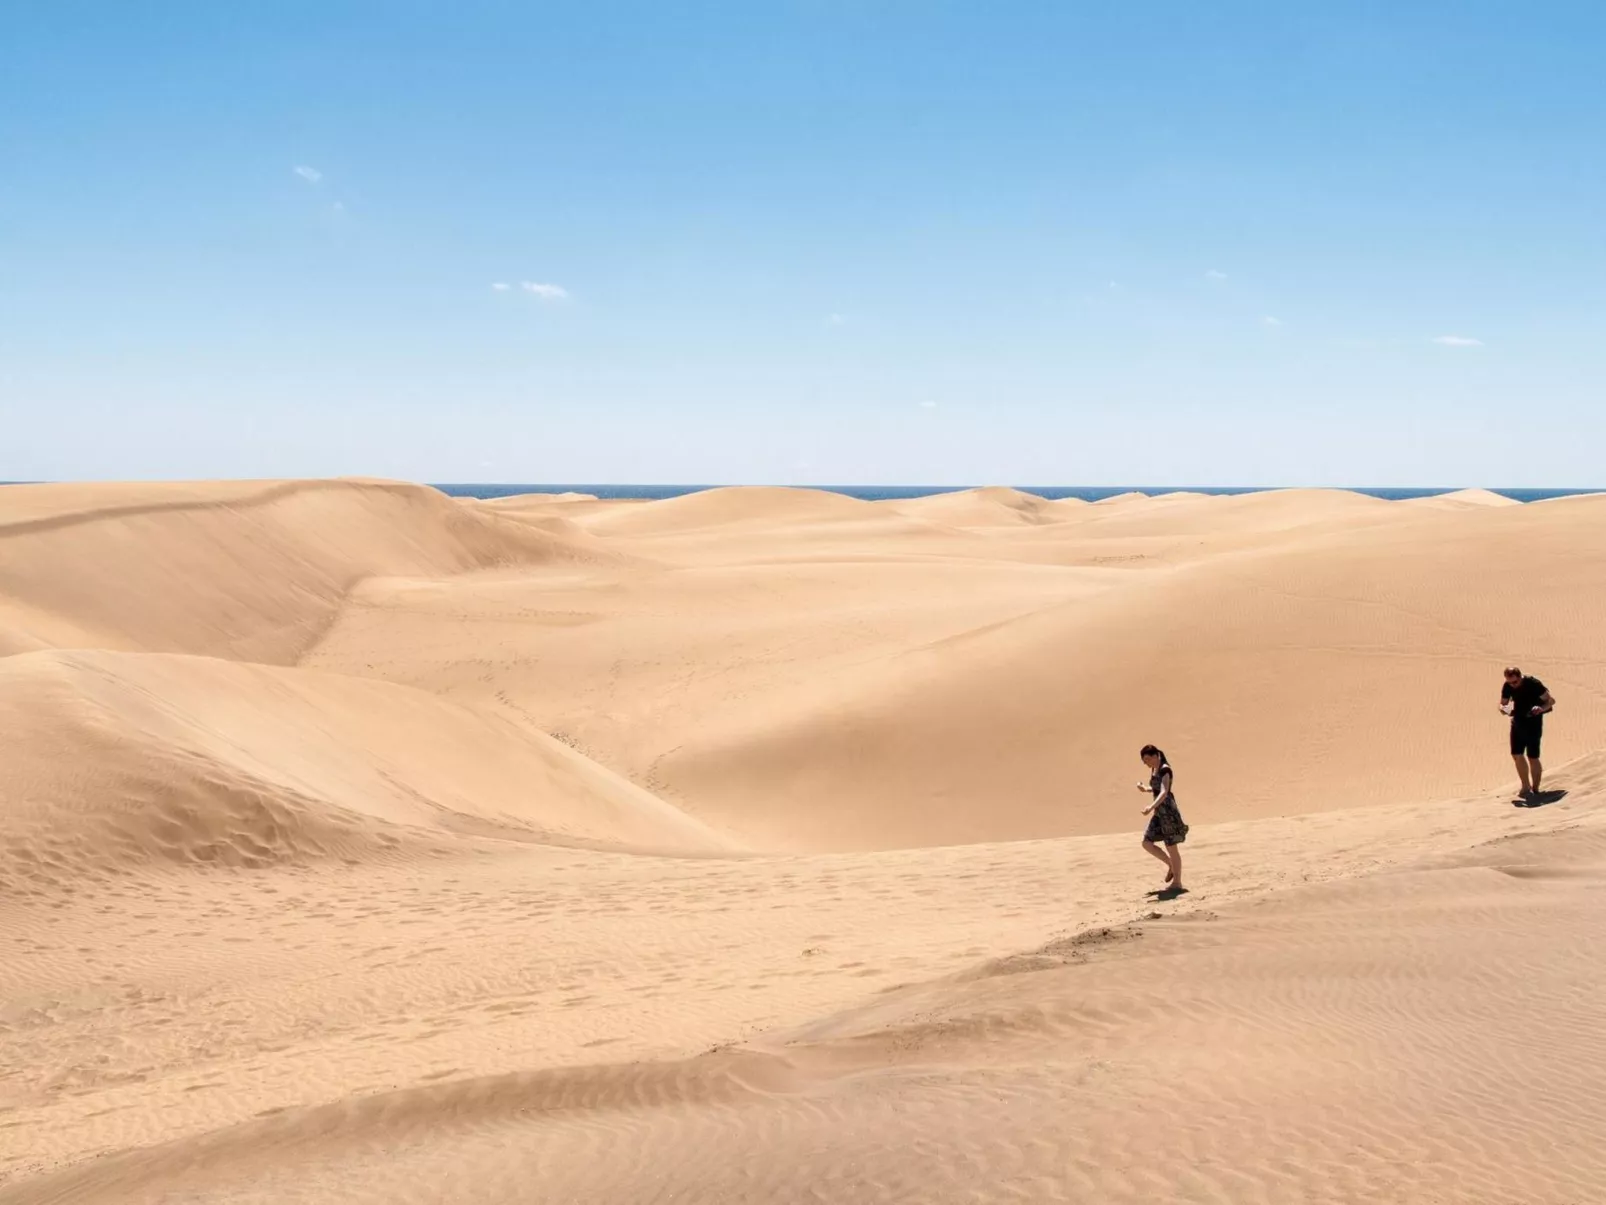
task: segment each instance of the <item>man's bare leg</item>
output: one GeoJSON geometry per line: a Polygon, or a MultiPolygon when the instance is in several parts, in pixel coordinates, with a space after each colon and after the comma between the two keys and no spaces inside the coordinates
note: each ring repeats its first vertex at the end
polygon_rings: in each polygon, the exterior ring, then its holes
{"type": "Polygon", "coordinates": [[[1539,794],[1543,770],[1541,761],[1536,758],[1528,758],[1527,762],[1531,777],[1532,789],[1535,795],[1539,794]]]}
{"type": "MultiPolygon", "coordinates": [[[[1142,844],[1144,850],[1171,867],[1171,859],[1168,854],[1153,842],[1145,840],[1142,844]]],[[[1172,882],[1171,876],[1169,872],[1165,882],[1172,882]]]]}
{"type": "Polygon", "coordinates": [[[1514,760],[1520,781],[1520,793],[1525,796],[1532,792],[1527,759],[1520,755],[1515,755],[1514,760]]]}

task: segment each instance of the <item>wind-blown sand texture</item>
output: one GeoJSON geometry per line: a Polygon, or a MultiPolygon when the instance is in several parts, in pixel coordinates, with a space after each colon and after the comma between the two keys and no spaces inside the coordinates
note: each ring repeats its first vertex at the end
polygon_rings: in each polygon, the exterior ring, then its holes
{"type": "Polygon", "coordinates": [[[1596,1202],[1606,1195],[1606,496],[1521,505],[1475,491],[1412,504],[1329,490],[1051,502],[1005,488],[876,503],[802,489],[723,489],[650,503],[548,495],[481,502],[387,481],[8,487],[0,490],[0,1202],[702,1202],[803,1201],[1596,1202]],[[1500,667],[1515,661],[1541,676],[1560,701],[1546,736],[1548,803],[1516,809],[1497,698],[1500,667]],[[1191,895],[1151,903],[1162,868],[1139,850],[1138,745],[1164,746],[1193,832],[1184,852],[1191,895]]]}

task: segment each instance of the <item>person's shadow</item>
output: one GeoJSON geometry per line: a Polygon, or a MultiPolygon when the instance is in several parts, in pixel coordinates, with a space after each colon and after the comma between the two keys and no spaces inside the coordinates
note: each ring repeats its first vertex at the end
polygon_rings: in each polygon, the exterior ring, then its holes
{"type": "Polygon", "coordinates": [[[1567,792],[1564,788],[1560,790],[1549,790],[1537,792],[1524,798],[1520,798],[1513,801],[1514,806],[1528,808],[1540,807],[1555,803],[1566,797],[1567,792]]]}

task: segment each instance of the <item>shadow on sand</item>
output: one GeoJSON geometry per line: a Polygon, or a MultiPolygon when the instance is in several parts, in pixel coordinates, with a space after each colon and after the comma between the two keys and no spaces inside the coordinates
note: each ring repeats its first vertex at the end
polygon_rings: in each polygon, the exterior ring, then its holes
{"type": "Polygon", "coordinates": [[[1557,802],[1566,797],[1567,792],[1564,788],[1560,790],[1547,790],[1538,792],[1525,797],[1513,800],[1513,806],[1527,808],[1541,807],[1557,802]]]}
{"type": "Polygon", "coordinates": [[[1145,894],[1149,898],[1158,901],[1169,901],[1190,893],[1188,888],[1175,888],[1169,887],[1152,890],[1145,894]]]}

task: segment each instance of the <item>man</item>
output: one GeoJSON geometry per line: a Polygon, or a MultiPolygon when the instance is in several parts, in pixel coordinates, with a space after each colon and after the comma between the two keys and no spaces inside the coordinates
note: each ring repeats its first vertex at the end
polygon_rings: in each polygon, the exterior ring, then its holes
{"type": "Polygon", "coordinates": [[[1536,678],[1524,675],[1520,668],[1512,667],[1505,670],[1500,706],[1502,713],[1511,717],[1510,748],[1520,780],[1520,793],[1522,798],[1532,798],[1539,793],[1543,769],[1540,759],[1544,715],[1553,709],[1555,701],[1543,683],[1536,678]]]}

